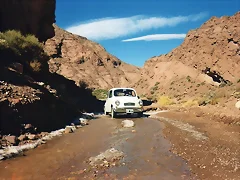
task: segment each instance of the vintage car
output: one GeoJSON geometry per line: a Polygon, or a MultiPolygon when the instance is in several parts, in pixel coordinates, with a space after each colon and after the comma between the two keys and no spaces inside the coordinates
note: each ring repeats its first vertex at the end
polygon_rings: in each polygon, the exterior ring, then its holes
{"type": "Polygon", "coordinates": [[[114,118],[119,114],[137,114],[139,118],[140,117],[143,115],[143,104],[142,100],[138,97],[136,91],[132,88],[113,88],[108,91],[108,96],[105,103],[104,107],[104,111],[105,115],[107,115],[111,114],[111,117],[114,118]]]}

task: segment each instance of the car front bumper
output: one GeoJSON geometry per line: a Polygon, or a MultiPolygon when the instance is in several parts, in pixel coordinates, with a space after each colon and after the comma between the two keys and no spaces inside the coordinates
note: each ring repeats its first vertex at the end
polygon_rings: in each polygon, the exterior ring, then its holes
{"type": "Polygon", "coordinates": [[[119,113],[128,113],[127,110],[132,110],[133,113],[139,113],[143,112],[143,108],[141,107],[115,107],[114,110],[114,112],[119,113]]]}

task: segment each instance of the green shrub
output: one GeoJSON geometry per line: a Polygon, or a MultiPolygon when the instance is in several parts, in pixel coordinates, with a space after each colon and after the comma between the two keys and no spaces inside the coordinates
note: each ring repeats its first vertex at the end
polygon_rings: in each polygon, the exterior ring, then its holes
{"type": "Polygon", "coordinates": [[[10,49],[17,55],[22,55],[25,53],[30,53],[30,52],[34,54],[35,52],[33,51],[37,51],[37,52],[43,48],[41,44],[38,40],[34,35],[28,35],[24,36],[18,31],[12,30],[10,30],[3,33],[0,33],[0,38],[5,40],[5,47],[10,49]]]}
{"type": "Polygon", "coordinates": [[[144,94],[140,94],[140,98],[145,98],[147,96],[144,94]]]}
{"type": "Polygon", "coordinates": [[[198,100],[199,107],[200,106],[204,106],[208,104],[214,105],[218,104],[220,99],[227,96],[226,94],[225,96],[225,92],[211,92],[209,93],[203,97],[198,100]]]}
{"type": "Polygon", "coordinates": [[[156,91],[158,88],[159,87],[156,86],[152,87],[152,91],[156,91]]]}
{"type": "Polygon", "coordinates": [[[192,77],[188,76],[186,78],[188,82],[191,82],[191,78],[192,77]]]}
{"type": "Polygon", "coordinates": [[[153,94],[158,90],[158,86],[160,83],[161,82],[156,82],[154,86],[151,88],[150,93],[153,94]]]}
{"type": "Polygon", "coordinates": [[[148,95],[146,98],[149,100],[153,102],[157,102],[157,95],[155,94],[153,95],[148,95]]]}
{"type": "Polygon", "coordinates": [[[201,85],[205,85],[205,82],[202,82],[201,85]]]}
{"type": "Polygon", "coordinates": [[[97,99],[106,99],[107,97],[108,91],[104,89],[97,89],[95,90],[91,93],[95,96],[96,96],[97,99]]]}
{"type": "Polygon", "coordinates": [[[8,30],[8,31],[1,33],[0,34],[1,43],[0,44],[0,48],[2,52],[6,52],[7,56],[11,55],[12,59],[10,60],[14,61],[18,61],[21,63],[33,72],[38,72],[42,70],[43,65],[43,63],[46,67],[47,65],[48,56],[44,53],[43,48],[43,46],[34,35],[25,35],[27,36],[22,35],[19,31],[13,30],[8,30]]]}

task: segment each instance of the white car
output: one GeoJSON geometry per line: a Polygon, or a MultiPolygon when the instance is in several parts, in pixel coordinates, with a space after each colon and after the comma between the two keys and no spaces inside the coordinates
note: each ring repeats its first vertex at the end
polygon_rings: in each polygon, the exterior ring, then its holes
{"type": "Polygon", "coordinates": [[[108,96],[105,103],[104,107],[104,111],[105,115],[111,114],[112,118],[115,118],[117,114],[130,114],[137,113],[140,118],[143,114],[143,104],[142,100],[138,97],[136,92],[134,89],[130,88],[113,88],[108,91],[108,96]]]}

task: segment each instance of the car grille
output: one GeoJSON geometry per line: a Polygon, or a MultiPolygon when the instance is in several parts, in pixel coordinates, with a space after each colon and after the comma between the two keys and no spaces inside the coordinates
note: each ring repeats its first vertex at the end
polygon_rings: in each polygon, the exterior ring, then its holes
{"type": "Polygon", "coordinates": [[[135,106],[135,103],[124,103],[124,106],[135,106]]]}

